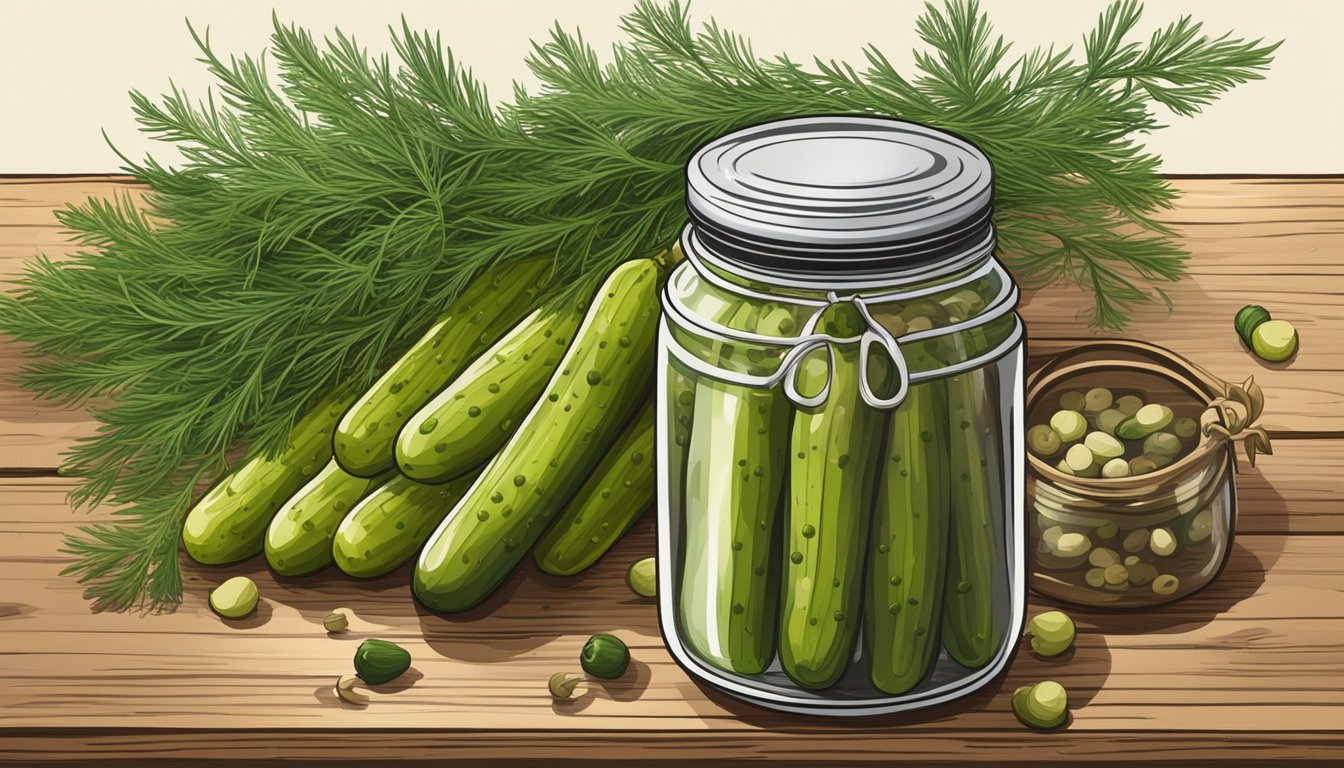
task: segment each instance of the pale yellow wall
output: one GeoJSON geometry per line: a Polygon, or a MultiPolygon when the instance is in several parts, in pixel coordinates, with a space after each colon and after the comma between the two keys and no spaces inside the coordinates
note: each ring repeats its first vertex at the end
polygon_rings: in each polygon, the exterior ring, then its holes
{"type": "MultiPolygon", "coordinates": [[[[616,17],[633,6],[633,0],[585,0],[565,3],[539,0],[273,2],[266,0],[207,2],[0,0],[0,173],[116,171],[117,161],[101,140],[101,128],[134,156],[152,147],[135,129],[125,92],[133,87],[157,94],[171,78],[190,91],[201,93],[208,84],[182,20],[209,26],[219,52],[255,52],[265,44],[273,5],[283,17],[320,32],[338,25],[374,50],[386,49],[386,27],[404,12],[415,27],[439,29],[461,58],[501,97],[514,77],[529,81],[522,63],[529,39],[543,36],[554,18],[582,28],[587,38],[604,47],[617,37],[616,17]]],[[[1244,86],[1194,120],[1173,119],[1171,127],[1149,140],[1171,173],[1344,173],[1344,92],[1339,69],[1344,0],[1149,0],[1144,32],[1187,13],[1205,21],[1208,30],[1286,40],[1268,80],[1244,86]]],[[[860,46],[871,41],[905,64],[915,40],[912,23],[923,3],[910,0],[697,0],[692,7],[696,18],[717,17],[722,25],[748,33],[761,53],[785,51],[797,59],[816,55],[857,60],[860,46]]],[[[1105,3],[1100,0],[984,0],[1001,33],[1020,43],[1076,42],[1105,3]]]]}

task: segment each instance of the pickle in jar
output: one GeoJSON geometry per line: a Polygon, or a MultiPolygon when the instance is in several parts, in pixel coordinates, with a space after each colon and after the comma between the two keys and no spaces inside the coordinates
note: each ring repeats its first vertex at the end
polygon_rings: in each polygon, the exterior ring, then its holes
{"type": "MultiPolygon", "coordinates": [[[[787,556],[781,605],[779,656],[783,670],[798,686],[815,690],[831,687],[843,676],[853,652],[861,619],[864,557],[887,418],[886,412],[868,406],[860,395],[860,351],[856,345],[831,347],[832,355],[814,354],[803,360],[797,388],[806,396],[816,395],[829,380],[829,393],[821,405],[795,410],[791,432],[788,507],[784,539],[787,556]]],[[[853,337],[862,331],[862,320],[849,305],[832,305],[819,326],[832,337],[853,337]]]]}
{"type": "MultiPolygon", "coordinates": [[[[789,406],[779,389],[759,389],[702,377],[676,396],[687,402],[693,414],[686,437],[684,559],[679,576],[679,633],[699,657],[724,670],[747,675],[761,674],[775,659],[779,584],[780,515],[787,462],[789,406]]],[[[758,328],[758,310],[744,302],[730,321],[737,327],[758,328]]],[[[732,350],[719,349],[719,357],[728,357],[732,350]]]]}
{"type": "Polygon", "coordinates": [[[1000,546],[993,516],[1004,507],[1001,445],[997,371],[991,366],[948,377],[946,386],[948,403],[951,524],[941,640],[950,657],[963,666],[977,669],[989,663],[1003,643],[1005,629],[996,613],[995,587],[1005,578],[998,568],[1000,546]]]}
{"type": "Polygon", "coordinates": [[[887,694],[901,694],[916,686],[925,676],[937,655],[937,640],[946,576],[945,560],[948,543],[951,483],[947,436],[942,426],[947,423],[946,386],[937,379],[911,386],[906,397],[891,417],[869,544],[866,605],[864,612],[864,639],[871,683],[887,694]]]}

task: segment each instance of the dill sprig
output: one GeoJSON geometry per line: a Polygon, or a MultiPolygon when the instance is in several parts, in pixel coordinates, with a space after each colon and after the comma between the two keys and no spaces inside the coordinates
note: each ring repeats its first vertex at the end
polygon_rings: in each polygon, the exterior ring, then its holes
{"type": "Polygon", "coordinates": [[[1207,36],[1188,17],[1133,42],[1142,7],[1124,0],[1104,11],[1076,58],[1070,49],[1041,48],[1014,58],[974,0],[927,6],[917,25],[925,45],[910,76],[901,75],[876,46],[866,49],[864,65],[757,56],[746,39],[710,23],[694,30],[685,6],[644,1],[621,22],[627,36],[604,63],[580,35],[557,26],[527,59],[542,87],[498,106],[434,34],[392,29],[396,60],[372,56],[339,31],[319,44],[308,32],[275,19],[270,50],[280,85],[272,88],[263,57],[221,58],[205,36],[190,30],[218,87],[198,102],[174,86],[158,100],[131,93],[141,130],[182,148],[181,165],[123,158],[128,171],[149,188],[142,207],[125,198],[90,200],[57,213],[82,250],[64,262],[38,258],[0,301],[0,329],[33,346],[23,384],[54,401],[86,405],[102,426],[70,451],[62,472],[81,479],[71,498],[77,505],[118,504],[116,523],[88,526],[67,541],[71,567],[99,608],[172,607],[182,595],[177,546],[181,519],[200,487],[223,473],[240,444],[252,452],[276,452],[301,414],[333,387],[364,388],[482,269],[536,253],[553,257],[554,284],[581,290],[622,260],[652,255],[673,239],[683,220],[683,164],[698,146],[724,133],[761,121],[808,113],[867,112],[930,123],[964,135],[985,149],[997,166],[997,223],[1004,257],[1021,281],[1073,281],[1093,291],[1093,325],[1120,328],[1129,309],[1183,274],[1186,254],[1153,216],[1177,196],[1137,138],[1160,127],[1153,105],[1187,116],[1268,67],[1276,45],[1207,36]]]}

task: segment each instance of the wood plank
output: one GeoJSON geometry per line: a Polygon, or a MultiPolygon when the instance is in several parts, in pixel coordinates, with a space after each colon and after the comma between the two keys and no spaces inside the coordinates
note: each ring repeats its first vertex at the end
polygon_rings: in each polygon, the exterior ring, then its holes
{"type": "MultiPolygon", "coordinates": [[[[1247,277],[1233,285],[1230,278],[1199,278],[1180,283],[1169,290],[1177,309],[1169,315],[1153,306],[1139,311],[1123,332],[1081,335],[1083,320],[1073,319],[1079,307],[1088,308],[1088,299],[1078,290],[1056,286],[1044,291],[1025,292],[1021,313],[1030,330],[1029,344],[1049,348],[1053,339],[1066,336],[1078,339],[1128,338],[1153,342],[1189,359],[1227,381],[1241,381],[1252,374],[1265,391],[1266,405],[1262,423],[1274,436],[1300,432],[1316,435],[1344,436],[1344,342],[1344,283],[1344,276],[1328,281],[1339,283],[1339,292],[1331,293],[1329,288],[1308,289],[1304,284],[1288,289],[1248,287],[1260,278],[1247,277]],[[1243,347],[1231,327],[1231,318],[1247,303],[1262,303],[1281,319],[1288,319],[1299,329],[1301,348],[1294,360],[1276,364],[1260,360],[1243,347]]],[[[1299,283],[1328,279],[1301,277],[1299,283]]]]}
{"type": "MultiPolygon", "coordinates": [[[[91,614],[72,582],[56,575],[67,559],[55,551],[70,519],[60,504],[48,503],[56,480],[6,480],[0,508],[6,511],[0,545],[4,602],[0,604],[0,737],[26,758],[61,758],[63,734],[79,729],[80,741],[136,761],[156,750],[177,756],[233,756],[271,747],[275,734],[244,735],[276,726],[289,730],[283,752],[316,759],[336,746],[377,743],[392,756],[425,758],[425,752],[498,758],[486,735],[509,745],[508,755],[535,754],[567,744],[588,759],[630,760],[632,735],[667,749],[649,758],[680,759],[726,745],[763,758],[813,762],[853,728],[757,711],[692,684],[663,650],[653,604],[630,597],[620,578],[627,562],[653,551],[652,526],[646,521],[594,570],[573,580],[550,579],[525,566],[488,605],[463,616],[441,617],[418,610],[409,595],[406,571],[360,586],[331,572],[303,579],[274,578],[258,561],[217,569],[188,566],[183,609],[170,615],[91,614]],[[360,640],[373,634],[409,648],[416,669],[402,684],[385,687],[368,708],[347,708],[328,691],[360,640]],[[599,686],[571,705],[552,704],[543,685],[551,672],[576,668],[577,651],[589,633],[610,630],[629,644],[636,661],[631,680],[599,686]],[[228,624],[211,616],[204,602],[211,585],[240,572],[258,580],[264,605],[253,619],[228,624]],[[329,638],[320,627],[322,616],[338,606],[353,615],[349,634],[329,638]],[[203,725],[240,734],[233,753],[211,738],[198,741],[203,725]],[[395,729],[399,738],[364,742],[353,737],[395,729]]],[[[1218,743],[1310,757],[1344,749],[1344,648],[1337,641],[1344,624],[1344,566],[1332,536],[1241,535],[1224,576],[1201,594],[1151,613],[1115,615],[1070,609],[1081,629],[1077,648],[1067,659],[1045,660],[1020,651],[1005,678],[959,704],[920,714],[864,721],[864,745],[843,754],[855,761],[937,752],[974,733],[977,746],[960,757],[997,762],[1011,757],[1008,750],[1056,739],[1057,750],[1032,760],[1114,760],[1113,741],[1083,734],[1143,731],[1144,749],[1218,743]],[[1015,686],[1056,678],[1070,690],[1073,718],[1064,735],[1024,732],[1008,712],[1008,697],[1015,686]],[[1310,743],[1292,743],[1302,732],[1319,732],[1310,743]]],[[[1051,605],[1035,599],[1033,611],[1051,605]]]]}
{"type": "MultiPolygon", "coordinates": [[[[1176,208],[1158,217],[1175,228],[1191,254],[1189,279],[1168,288],[1173,310],[1157,305],[1140,308],[1124,332],[1089,334],[1093,337],[1125,337],[1153,341],[1191,359],[1222,378],[1238,381],[1253,373],[1266,392],[1265,424],[1275,432],[1344,433],[1344,324],[1344,222],[1344,180],[1295,180],[1291,185],[1263,179],[1184,179],[1173,182],[1184,194],[1176,208]],[[1252,303],[1264,305],[1278,318],[1292,321],[1299,330],[1302,348],[1294,359],[1284,364],[1265,363],[1245,350],[1232,330],[1231,320],[1242,306],[1252,303]]],[[[1044,337],[1082,336],[1091,301],[1082,291],[1057,284],[1046,289],[1025,292],[1021,310],[1033,340],[1044,337]]]]}
{"type": "MultiPolygon", "coordinates": [[[[1251,375],[1264,391],[1266,405],[1259,423],[1274,439],[1292,439],[1322,437],[1344,438],[1344,384],[1344,374],[1331,372],[1326,379],[1313,372],[1272,370],[1263,362],[1257,363],[1259,368],[1211,368],[1196,355],[1184,355],[1188,359],[1226,381],[1241,382],[1251,375]]],[[[1135,334],[1128,337],[1117,335],[1109,336],[1030,337],[1028,341],[1029,370],[1033,370],[1055,355],[1075,349],[1084,344],[1109,338],[1122,339],[1127,338],[1142,339],[1176,352],[1177,344],[1168,343],[1166,338],[1135,334]]]]}
{"type": "MultiPolygon", "coordinates": [[[[1334,765],[1344,753],[1344,593],[1338,534],[1344,533],[1344,347],[1337,342],[1344,327],[1344,180],[1178,180],[1187,197],[1168,216],[1194,254],[1190,280],[1173,290],[1176,311],[1143,310],[1126,334],[1164,344],[1227,379],[1254,373],[1270,398],[1265,420],[1276,433],[1275,454],[1239,471],[1240,531],[1227,568],[1214,585],[1188,600],[1150,612],[1113,614],[1068,608],[1081,627],[1078,648],[1065,659],[1045,660],[1021,650],[1004,678],[959,703],[925,713],[840,725],[758,711],[693,684],[663,650],[653,604],[632,598],[622,583],[625,564],[653,551],[653,526],[646,520],[603,564],[575,580],[553,579],[524,566],[486,606],[456,618],[427,614],[410,600],[406,572],[359,584],[329,572],[302,579],[277,579],[258,560],[221,570],[186,565],[186,603],[169,615],[91,614],[72,580],[57,575],[69,561],[57,547],[78,520],[63,500],[70,481],[52,477],[3,477],[7,473],[51,470],[63,449],[92,426],[79,411],[58,411],[5,383],[0,386],[0,671],[0,762],[83,765],[95,756],[128,767],[158,762],[244,764],[278,756],[364,765],[372,755],[419,764],[445,758],[506,765],[527,759],[685,764],[734,756],[812,764],[888,763],[894,754],[919,764],[973,761],[1026,765],[1159,760],[1257,765],[1281,756],[1334,765]],[[363,709],[348,708],[328,690],[360,639],[375,634],[408,647],[416,669],[363,709]],[[543,684],[551,672],[577,669],[577,649],[593,631],[610,631],[628,641],[636,660],[632,679],[597,687],[569,706],[551,703],[543,684]],[[1264,366],[1239,347],[1228,326],[1237,308],[1254,301],[1295,322],[1303,334],[1303,353],[1285,366],[1264,366]],[[1013,688],[1049,677],[1069,688],[1073,718],[1062,733],[1026,732],[1008,712],[1013,688]],[[204,607],[209,588],[236,572],[255,577],[265,598],[257,616],[230,625],[204,607]],[[353,614],[350,634],[328,638],[320,619],[339,605],[353,614]]],[[[50,212],[67,201],[135,188],[104,179],[0,180],[0,282],[40,249],[59,259],[70,248],[50,212]]],[[[1062,347],[1044,336],[1080,336],[1087,298],[1054,287],[1025,296],[1033,358],[1062,347]]],[[[21,363],[18,345],[0,340],[0,376],[7,381],[21,363]]],[[[1034,598],[1033,611],[1052,605],[1034,598]]]]}
{"type": "MultiPolygon", "coordinates": [[[[128,194],[139,200],[144,189],[124,178],[94,176],[29,180],[21,178],[0,178],[0,289],[9,278],[21,274],[23,265],[40,252],[58,260],[76,250],[53,215],[55,210],[88,198],[128,194]]],[[[95,425],[82,410],[63,407],[41,401],[15,384],[15,375],[24,365],[23,346],[5,338],[0,344],[0,467],[32,469],[53,468],[59,465],[62,453],[78,438],[92,433],[95,425]]]]}
{"type": "Polygon", "coordinates": [[[590,732],[580,745],[564,734],[509,730],[486,733],[455,731],[446,725],[439,733],[354,730],[308,730],[286,727],[255,731],[221,731],[202,729],[37,729],[0,735],[0,764],[85,767],[91,764],[137,768],[147,765],[208,766],[248,768],[277,761],[319,760],[322,765],[364,768],[376,754],[378,764],[439,768],[446,761],[469,766],[587,766],[596,764],[678,766],[689,767],[747,762],[817,766],[889,765],[944,766],[980,762],[1008,768],[1034,768],[1044,765],[1074,766],[1097,763],[1164,766],[1215,765],[1221,768],[1262,768],[1273,760],[1291,759],[1294,766],[1339,766],[1340,744],[1333,736],[1308,733],[1217,733],[1162,731],[976,733],[972,741],[966,734],[929,732],[916,726],[902,728],[899,737],[871,733],[863,724],[839,734],[784,728],[764,738],[744,739],[736,733],[617,731],[590,732]]]}
{"type": "Polygon", "coordinates": [[[1256,467],[1252,467],[1239,455],[1237,480],[1238,504],[1238,528],[1241,532],[1278,534],[1317,533],[1344,534],[1344,441],[1336,439],[1278,439],[1273,444],[1274,455],[1257,457],[1256,467]]]}
{"type": "Polygon", "coordinates": [[[73,203],[80,203],[91,197],[109,197],[126,194],[136,201],[142,198],[144,188],[123,177],[107,177],[92,176],[46,179],[0,178],[0,275],[18,274],[22,263],[41,251],[56,259],[73,252],[74,248],[54,216],[54,211],[73,203]]]}
{"type": "MultiPolygon", "coordinates": [[[[1254,372],[1267,394],[1266,422],[1275,433],[1344,436],[1344,317],[1344,261],[1344,180],[1189,179],[1174,182],[1186,195],[1165,218],[1179,228],[1192,254],[1191,279],[1172,287],[1173,313],[1156,306],[1141,309],[1123,335],[1157,341],[1225,378],[1239,380],[1254,372]],[[1229,327],[1232,315],[1245,303],[1260,303],[1299,326],[1303,350],[1287,364],[1265,364],[1243,350],[1229,327]]],[[[124,180],[80,178],[49,180],[0,179],[0,279],[21,272],[23,263],[40,251],[58,259],[72,250],[51,213],[53,208],[89,197],[141,191],[124,180]]],[[[23,365],[21,346],[0,342],[0,467],[52,468],[73,439],[91,433],[94,425],[78,410],[57,408],[13,387],[13,374],[23,365]]],[[[1025,292],[1022,308],[1034,343],[1051,336],[1084,336],[1088,297],[1077,291],[1054,285],[1050,289],[1025,292]]]]}
{"type": "MultiPolygon", "coordinates": [[[[1237,476],[1239,528],[1242,533],[1289,534],[1344,534],[1344,441],[1328,439],[1281,439],[1274,443],[1274,455],[1258,457],[1256,466],[1252,467],[1239,455],[1237,476]]],[[[64,498],[73,485],[70,479],[41,476],[3,480],[4,470],[0,469],[0,479],[13,507],[0,512],[0,532],[21,524],[67,519],[72,529],[80,516],[63,517],[67,508],[64,498]]]]}

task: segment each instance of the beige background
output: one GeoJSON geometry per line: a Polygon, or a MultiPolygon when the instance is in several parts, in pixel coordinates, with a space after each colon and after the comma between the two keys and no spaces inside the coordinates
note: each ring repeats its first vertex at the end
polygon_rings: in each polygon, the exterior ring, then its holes
{"type": "MultiPolygon", "coordinates": [[[[131,157],[153,150],[165,159],[174,155],[137,132],[125,93],[134,87],[157,95],[171,80],[198,95],[209,85],[183,21],[209,27],[218,53],[255,53],[265,46],[274,6],[281,17],[322,33],[338,25],[376,52],[387,49],[387,26],[404,13],[415,28],[435,28],[498,97],[506,96],[511,79],[531,81],[522,63],[530,39],[543,37],[554,19],[579,28],[602,50],[618,37],[617,17],[634,6],[634,0],[585,0],[567,3],[537,0],[273,2],[269,0],[167,2],[120,0],[116,2],[0,0],[0,173],[71,173],[116,171],[119,162],[100,136],[102,129],[131,157]]],[[[1150,138],[1149,146],[1164,156],[1169,173],[1344,173],[1344,95],[1339,68],[1339,31],[1344,25],[1344,3],[1337,0],[1150,0],[1141,29],[1145,33],[1186,13],[1205,22],[1207,31],[1286,40],[1267,80],[1243,86],[1195,119],[1173,118],[1169,128],[1150,138]]],[[[909,50],[917,42],[911,25],[923,4],[914,0],[697,0],[692,7],[696,19],[717,18],[723,26],[749,34],[760,54],[786,51],[797,60],[816,56],[860,61],[859,48],[871,41],[901,65],[910,61],[909,50]]],[[[1097,0],[983,0],[999,31],[1020,45],[1060,41],[1075,44],[1107,3],[1097,0]]]]}

